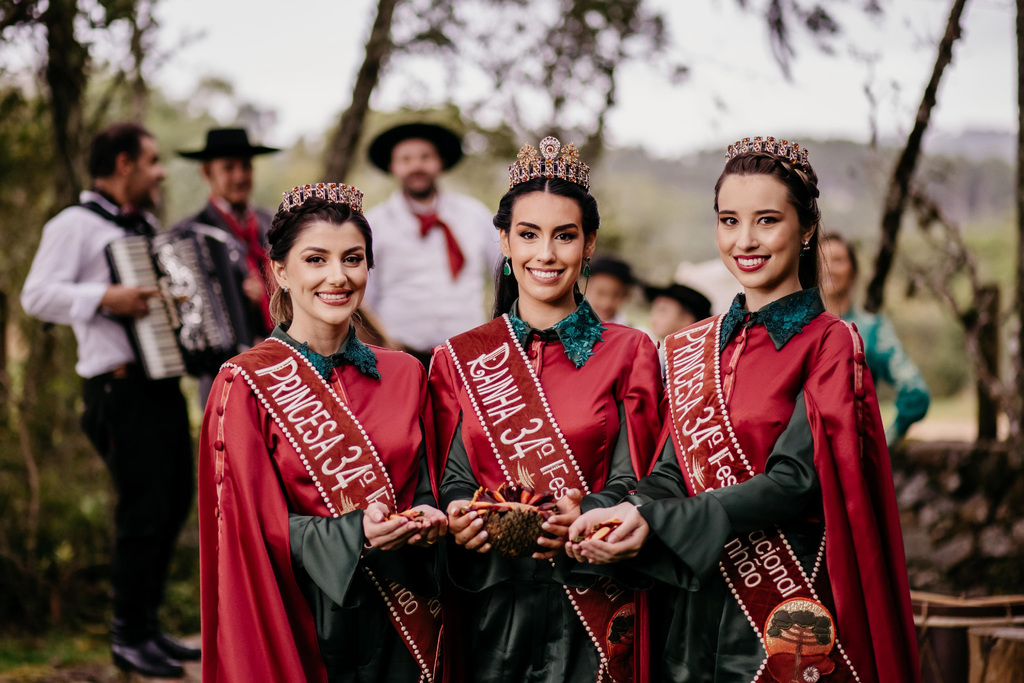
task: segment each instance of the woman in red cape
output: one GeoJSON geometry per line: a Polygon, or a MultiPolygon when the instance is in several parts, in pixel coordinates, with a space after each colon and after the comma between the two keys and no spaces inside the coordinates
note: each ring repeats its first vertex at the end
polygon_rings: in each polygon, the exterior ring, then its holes
{"type": "MultiPolygon", "coordinates": [[[[693,325],[670,338],[667,345],[669,411],[660,459],[630,498],[613,509],[624,524],[604,540],[569,544],[566,551],[580,560],[601,563],[628,560],[625,565],[665,582],[662,618],[652,621],[655,678],[660,681],[719,683],[844,681],[910,683],[920,680],[904,553],[887,448],[870,374],[865,371],[863,346],[854,329],[824,310],[817,288],[819,212],[817,178],[803,149],[782,140],[754,138],[729,147],[728,161],[716,187],[717,241],[721,257],[743,288],[727,314],[693,325]]],[[[609,513],[586,513],[573,525],[570,536],[609,513]]]]}
{"type": "MultiPolygon", "coordinates": [[[[425,454],[430,426],[424,369],[407,354],[364,345],[355,335],[351,316],[359,305],[373,261],[371,231],[361,212],[362,193],[353,187],[320,184],[292,190],[285,197],[268,234],[271,267],[278,286],[271,301],[275,318],[281,322],[270,338],[225,364],[215,380],[204,420],[199,464],[203,681],[321,681],[412,683],[436,672],[436,654],[414,649],[392,620],[396,604],[428,614],[428,601],[416,596],[436,594],[433,545],[446,530],[446,517],[435,508],[425,454]]],[[[428,626],[415,632],[436,647],[436,635],[428,626]]]]}
{"type": "MultiPolygon", "coordinates": [[[[660,425],[661,378],[656,348],[644,332],[600,320],[575,284],[594,250],[599,220],[596,200],[589,194],[589,172],[569,144],[558,157],[559,141],[549,137],[541,142],[541,157],[527,144],[510,170],[510,190],[501,200],[495,219],[505,259],[496,276],[494,320],[438,346],[431,366],[430,387],[438,435],[439,502],[448,510],[452,536],[447,543],[448,575],[457,590],[452,606],[461,624],[456,632],[447,621],[446,642],[456,644],[465,660],[467,682],[594,683],[599,680],[647,681],[642,672],[634,672],[634,644],[640,652],[647,643],[630,599],[605,625],[600,618],[581,623],[590,613],[579,595],[571,599],[566,592],[595,585],[593,574],[581,575],[562,551],[569,525],[582,509],[611,504],[631,489],[652,460],[660,425]],[[557,514],[542,525],[551,536],[538,538],[539,552],[523,557],[505,557],[493,549],[480,516],[462,511],[480,485],[493,490],[510,480],[533,481],[538,491],[553,493],[558,500],[557,514]],[[477,381],[467,383],[465,364],[479,352],[457,358],[457,350],[490,343],[511,352],[493,358],[519,362],[496,371],[481,386],[507,386],[500,397],[492,391],[483,408],[470,394],[477,381]],[[484,423],[503,405],[511,417],[525,393],[546,405],[521,431],[502,421],[495,437],[484,423]],[[560,443],[561,455],[543,455],[551,442],[560,443]],[[510,443],[531,445],[512,452],[510,443]]],[[[498,361],[482,363],[497,369],[498,361]]]]}

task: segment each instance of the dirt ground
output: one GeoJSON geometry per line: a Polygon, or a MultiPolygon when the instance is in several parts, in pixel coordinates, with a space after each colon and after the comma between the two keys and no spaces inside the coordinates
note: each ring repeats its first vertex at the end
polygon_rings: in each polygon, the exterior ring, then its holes
{"type": "MultiPolygon", "coordinates": [[[[186,676],[180,679],[159,679],[121,673],[112,663],[80,663],[63,666],[26,666],[0,673],[0,683],[147,683],[151,681],[177,681],[187,683],[201,683],[201,668],[198,662],[184,664],[186,676]]],[[[200,636],[196,635],[181,640],[192,645],[199,646],[200,636]]]]}

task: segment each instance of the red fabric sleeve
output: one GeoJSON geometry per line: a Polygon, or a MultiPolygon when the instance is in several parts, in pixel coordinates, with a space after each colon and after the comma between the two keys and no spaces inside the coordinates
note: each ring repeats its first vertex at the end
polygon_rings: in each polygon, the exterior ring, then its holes
{"type": "Polygon", "coordinates": [[[232,381],[231,370],[222,370],[213,384],[202,429],[198,475],[200,525],[203,680],[208,683],[297,680],[326,682],[326,674],[320,655],[313,617],[293,575],[289,544],[288,509],[264,438],[266,417],[258,409],[253,395],[242,380],[232,381]]]}
{"type": "Polygon", "coordinates": [[[432,453],[428,450],[432,486],[437,495],[453,438],[461,418],[461,408],[458,398],[458,385],[452,359],[444,345],[436,348],[432,359],[428,381],[429,402],[433,415],[432,427],[434,434],[434,447],[432,453]]]}
{"type": "Polygon", "coordinates": [[[428,386],[428,374],[426,370],[421,370],[419,386],[420,390],[420,418],[423,428],[424,450],[423,455],[426,459],[427,469],[434,498],[434,506],[438,505],[439,495],[440,471],[436,469],[437,461],[436,457],[437,443],[435,421],[431,395],[428,386]]]}
{"type": "Polygon", "coordinates": [[[667,408],[657,349],[649,337],[645,334],[639,336],[633,356],[623,400],[630,454],[637,478],[647,475],[660,452],[657,448],[660,440],[664,416],[667,408]]]}
{"type": "Polygon", "coordinates": [[[815,445],[815,465],[820,481],[825,515],[827,568],[835,601],[839,638],[863,681],[919,682],[917,650],[910,600],[905,557],[889,457],[870,373],[862,372],[862,391],[855,388],[854,374],[863,368],[863,353],[855,353],[855,331],[837,319],[825,332],[805,385],[805,397],[815,445]]]}

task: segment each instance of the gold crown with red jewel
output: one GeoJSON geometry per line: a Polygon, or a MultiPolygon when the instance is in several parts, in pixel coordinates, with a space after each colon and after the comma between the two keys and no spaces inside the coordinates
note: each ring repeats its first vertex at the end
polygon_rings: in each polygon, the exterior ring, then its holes
{"type": "Polygon", "coordinates": [[[808,152],[797,143],[790,142],[786,140],[778,140],[771,136],[764,138],[760,137],[744,138],[727,147],[726,161],[745,153],[765,153],[782,158],[806,172],[810,171],[808,152]]]}
{"type": "Polygon", "coordinates": [[[354,211],[362,213],[363,192],[356,187],[344,184],[328,183],[319,183],[297,186],[283,193],[282,206],[286,209],[300,208],[308,199],[317,198],[339,204],[347,205],[354,211]]]}
{"type": "Polygon", "coordinates": [[[551,135],[541,140],[539,153],[530,143],[524,144],[517,156],[518,160],[509,167],[509,189],[523,182],[537,178],[557,178],[576,183],[589,191],[590,183],[590,168],[579,159],[579,152],[575,145],[570,143],[562,147],[560,141],[551,135]]]}

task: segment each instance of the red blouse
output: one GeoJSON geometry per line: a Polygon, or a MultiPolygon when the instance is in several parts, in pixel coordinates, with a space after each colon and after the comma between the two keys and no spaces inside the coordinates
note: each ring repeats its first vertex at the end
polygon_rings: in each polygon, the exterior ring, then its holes
{"type": "MultiPolygon", "coordinates": [[[[567,440],[592,491],[600,491],[608,478],[611,456],[620,432],[619,403],[624,406],[626,434],[634,470],[639,477],[646,473],[652,461],[661,425],[662,384],[658,357],[653,342],[642,332],[616,323],[604,323],[606,329],[593,348],[593,355],[579,369],[565,354],[560,342],[532,338],[525,349],[539,378],[555,418],[567,440]]],[[[462,421],[462,435],[471,465],[479,483],[496,489],[505,479],[459,377],[447,348],[441,345],[434,357],[429,380],[438,442],[436,473],[442,472],[458,425],[462,421]]]]}

